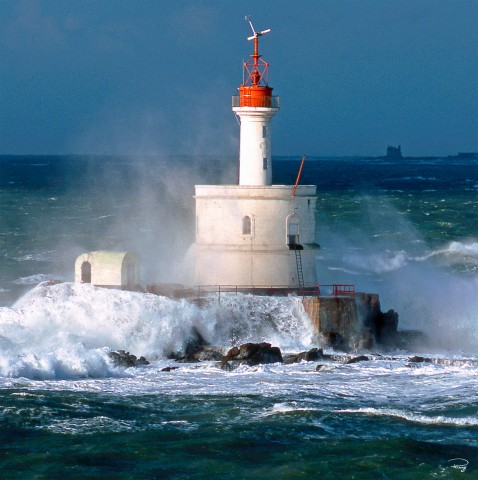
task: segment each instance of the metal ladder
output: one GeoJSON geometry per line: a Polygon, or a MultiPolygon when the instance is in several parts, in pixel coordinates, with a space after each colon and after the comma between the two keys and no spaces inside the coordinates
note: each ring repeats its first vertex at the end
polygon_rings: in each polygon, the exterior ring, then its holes
{"type": "Polygon", "coordinates": [[[302,289],[304,288],[304,283],[303,272],[301,256],[301,250],[297,248],[297,246],[296,245],[294,249],[295,253],[296,262],[297,270],[299,287],[302,289]]]}

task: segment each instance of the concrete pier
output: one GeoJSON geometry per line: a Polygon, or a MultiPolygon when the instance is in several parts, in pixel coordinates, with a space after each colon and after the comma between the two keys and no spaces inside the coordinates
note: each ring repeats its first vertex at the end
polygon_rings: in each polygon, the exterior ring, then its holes
{"type": "Polygon", "coordinates": [[[357,293],[353,296],[331,297],[304,297],[303,302],[304,308],[314,327],[315,333],[324,337],[331,346],[346,350],[355,346],[370,348],[377,344],[385,346],[397,341],[398,314],[392,310],[385,313],[381,312],[379,295],[371,293],[357,293]]]}

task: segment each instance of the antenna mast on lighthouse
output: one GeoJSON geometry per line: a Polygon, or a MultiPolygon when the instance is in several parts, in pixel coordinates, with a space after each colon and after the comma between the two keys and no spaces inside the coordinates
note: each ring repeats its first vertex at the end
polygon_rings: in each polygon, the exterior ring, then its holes
{"type": "Polygon", "coordinates": [[[251,17],[250,15],[245,17],[245,19],[249,24],[253,33],[253,36],[246,37],[248,41],[254,40],[254,49],[253,53],[248,61],[244,63],[245,75],[246,80],[244,84],[247,85],[248,83],[257,86],[263,81],[267,86],[268,82],[268,63],[264,61],[259,53],[259,37],[272,31],[268,29],[256,32],[252,23],[251,17]]]}

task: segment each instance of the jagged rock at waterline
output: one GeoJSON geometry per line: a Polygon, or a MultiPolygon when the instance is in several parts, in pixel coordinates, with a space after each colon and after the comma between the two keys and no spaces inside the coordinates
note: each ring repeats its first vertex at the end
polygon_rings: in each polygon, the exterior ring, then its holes
{"type": "Polygon", "coordinates": [[[324,358],[324,354],[322,348],[313,348],[308,351],[304,352],[300,352],[299,354],[293,355],[289,355],[285,357],[283,363],[288,364],[298,363],[302,361],[308,361],[306,362],[315,361],[324,358]]]}
{"type": "Polygon", "coordinates": [[[167,366],[169,367],[165,367],[161,369],[161,372],[168,372],[179,369],[179,367],[167,366]]]}
{"type": "Polygon", "coordinates": [[[208,346],[204,346],[199,349],[193,353],[187,353],[184,355],[179,355],[178,357],[174,357],[178,362],[183,363],[195,363],[203,361],[221,361],[224,357],[223,349],[220,347],[208,346]]]}
{"type": "Polygon", "coordinates": [[[202,361],[221,361],[224,357],[223,348],[211,346],[209,344],[195,327],[193,327],[184,351],[184,355],[180,354],[173,355],[172,358],[175,358],[178,362],[185,363],[196,363],[202,361]]]}
{"type": "Polygon", "coordinates": [[[411,357],[407,360],[411,363],[431,363],[433,359],[429,358],[420,356],[414,356],[412,357],[411,357]]]}
{"type": "Polygon", "coordinates": [[[347,364],[352,364],[364,361],[368,361],[370,360],[369,357],[365,356],[366,355],[362,355],[360,356],[354,357],[350,359],[345,362],[347,364]]]}
{"type": "Polygon", "coordinates": [[[227,370],[229,371],[241,365],[254,366],[261,364],[282,363],[283,361],[282,353],[278,347],[272,347],[270,343],[263,342],[261,343],[247,343],[240,346],[231,348],[219,365],[221,369],[227,370]]]}
{"type": "Polygon", "coordinates": [[[117,367],[122,367],[126,368],[142,366],[148,365],[149,363],[143,355],[139,359],[134,355],[130,353],[122,350],[115,351],[109,352],[109,357],[113,360],[113,364],[117,367]]]}

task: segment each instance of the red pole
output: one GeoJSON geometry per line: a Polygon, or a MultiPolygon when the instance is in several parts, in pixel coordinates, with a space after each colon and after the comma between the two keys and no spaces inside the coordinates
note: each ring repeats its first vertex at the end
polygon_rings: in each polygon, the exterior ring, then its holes
{"type": "Polygon", "coordinates": [[[293,197],[295,197],[296,193],[296,192],[300,178],[303,167],[305,161],[306,155],[303,155],[299,170],[295,184],[293,189],[292,196],[293,197]]]}

